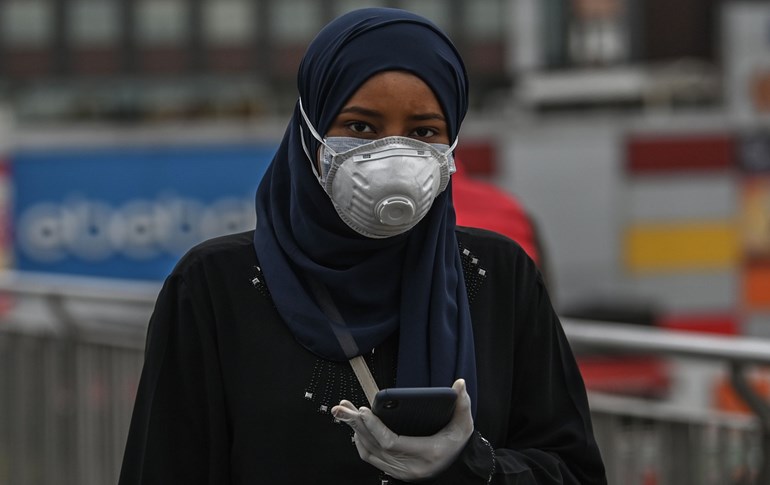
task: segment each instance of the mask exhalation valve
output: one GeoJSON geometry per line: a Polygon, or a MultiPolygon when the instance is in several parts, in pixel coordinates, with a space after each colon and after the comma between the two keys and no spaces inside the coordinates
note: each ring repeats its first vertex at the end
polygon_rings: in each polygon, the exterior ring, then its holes
{"type": "Polygon", "coordinates": [[[385,198],[378,203],[375,209],[375,212],[381,223],[394,226],[408,223],[412,221],[416,213],[415,205],[413,201],[409,198],[401,196],[391,196],[385,198]]]}

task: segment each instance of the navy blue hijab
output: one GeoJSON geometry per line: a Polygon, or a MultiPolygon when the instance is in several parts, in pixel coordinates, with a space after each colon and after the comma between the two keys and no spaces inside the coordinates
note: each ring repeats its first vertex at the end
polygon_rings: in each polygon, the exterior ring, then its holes
{"type": "MultiPolygon", "coordinates": [[[[296,106],[281,144],[258,189],[256,199],[257,221],[254,243],[264,275],[276,307],[298,342],[322,358],[340,361],[371,351],[396,331],[399,335],[397,386],[450,386],[456,378],[465,378],[475,407],[476,375],[472,326],[455,229],[455,218],[450,186],[438,196],[426,217],[408,233],[383,239],[371,239],[354,232],[341,220],[313,172],[302,147],[302,135],[311,153],[317,153],[319,144],[310,134],[296,106]]],[[[373,75],[388,70],[407,71],[418,76],[433,90],[445,114],[451,141],[455,138],[467,110],[467,76],[461,58],[446,35],[427,19],[402,10],[371,7],[346,14],[329,23],[311,43],[299,67],[298,86],[305,113],[323,136],[347,100],[373,75]]]]}

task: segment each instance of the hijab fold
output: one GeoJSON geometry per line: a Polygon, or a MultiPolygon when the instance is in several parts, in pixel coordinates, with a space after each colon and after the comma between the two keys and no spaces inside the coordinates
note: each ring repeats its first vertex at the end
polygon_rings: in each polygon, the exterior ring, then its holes
{"type": "MultiPolygon", "coordinates": [[[[253,243],[276,308],[299,343],[322,358],[340,361],[371,351],[395,332],[399,333],[397,380],[398,387],[450,386],[456,378],[464,377],[475,408],[476,374],[472,328],[460,256],[455,233],[455,218],[450,186],[438,196],[425,218],[408,233],[382,239],[371,239],[353,232],[339,217],[318,181],[302,148],[303,142],[316,154],[319,144],[304,124],[297,104],[281,143],[256,192],[257,226],[253,243]],[[342,345],[336,333],[341,327],[352,344],[342,345]]],[[[421,78],[432,89],[444,112],[451,141],[455,138],[467,110],[467,75],[460,56],[446,35],[428,20],[399,9],[371,8],[353,11],[334,20],[321,31],[308,48],[299,68],[298,85],[305,112],[320,134],[325,134],[341,108],[363,83],[376,73],[392,70],[407,71],[421,78]]]]}

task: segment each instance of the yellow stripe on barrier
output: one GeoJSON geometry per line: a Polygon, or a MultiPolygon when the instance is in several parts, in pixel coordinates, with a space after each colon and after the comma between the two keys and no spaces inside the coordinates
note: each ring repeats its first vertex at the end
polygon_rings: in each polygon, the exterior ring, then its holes
{"type": "Polygon", "coordinates": [[[676,272],[684,270],[696,270],[729,269],[737,267],[740,260],[740,234],[736,223],[720,221],[716,222],[643,223],[633,225],[626,229],[623,252],[625,267],[631,272],[676,272]]]}

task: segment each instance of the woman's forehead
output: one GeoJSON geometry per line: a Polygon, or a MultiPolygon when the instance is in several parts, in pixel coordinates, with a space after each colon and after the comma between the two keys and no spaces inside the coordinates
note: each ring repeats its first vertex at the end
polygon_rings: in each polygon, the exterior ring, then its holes
{"type": "Polygon", "coordinates": [[[428,85],[422,79],[415,75],[404,71],[386,71],[374,75],[362,84],[343,105],[343,110],[359,104],[390,106],[394,104],[419,110],[424,110],[442,112],[438,99],[428,85]]]}

